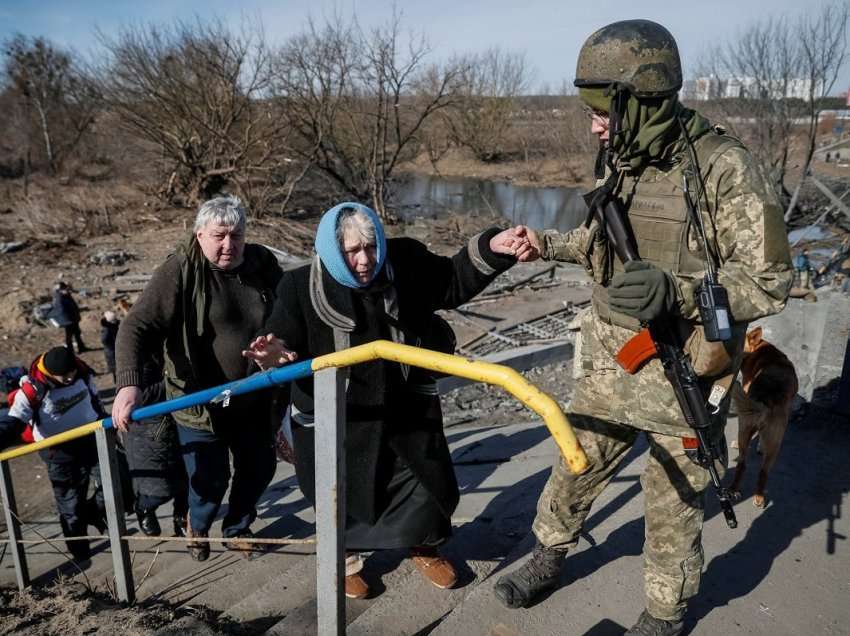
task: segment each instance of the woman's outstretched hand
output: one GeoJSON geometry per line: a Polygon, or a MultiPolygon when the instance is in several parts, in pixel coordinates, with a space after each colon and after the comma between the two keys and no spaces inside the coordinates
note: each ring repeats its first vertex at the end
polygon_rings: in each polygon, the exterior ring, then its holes
{"type": "Polygon", "coordinates": [[[263,370],[284,365],[297,359],[298,356],[296,352],[289,350],[285,347],[283,341],[272,334],[257,337],[248,345],[248,349],[242,351],[243,356],[251,359],[263,370]]]}

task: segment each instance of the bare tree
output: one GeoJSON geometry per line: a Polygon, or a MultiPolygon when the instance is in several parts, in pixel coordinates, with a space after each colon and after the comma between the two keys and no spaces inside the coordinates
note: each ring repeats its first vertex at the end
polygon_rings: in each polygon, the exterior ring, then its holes
{"type": "Polygon", "coordinates": [[[734,40],[713,49],[702,67],[711,78],[727,78],[727,93],[710,95],[724,120],[739,136],[747,137],[751,150],[768,170],[772,180],[780,190],[785,190],[784,182],[793,138],[794,117],[800,113],[794,101],[786,98],[792,82],[800,76],[800,59],[793,26],[786,18],[770,18],[750,25],[734,40]]]}
{"type": "Polygon", "coordinates": [[[399,15],[394,15],[387,25],[365,32],[355,23],[347,24],[337,17],[318,25],[311,21],[305,31],[289,40],[280,50],[277,60],[277,87],[289,121],[301,138],[300,151],[305,158],[311,160],[335,185],[355,198],[370,201],[382,218],[392,218],[386,209],[387,187],[399,164],[416,156],[422,147],[426,124],[435,113],[447,107],[455,96],[458,71],[451,64],[441,68],[424,64],[429,50],[422,36],[401,37],[399,15]]]}
{"type": "Polygon", "coordinates": [[[802,75],[806,82],[808,91],[806,103],[807,139],[802,173],[788,207],[785,217],[787,221],[794,210],[801,186],[807,175],[816,146],[822,99],[828,95],[834,87],[840,70],[847,59],[847,32],[850,15],[850,4],[836,2],[823,6],[818,14],[803,13],[799,21],[799,52],[802,75]]]}
{"type": "Polygon", "coordinates": [[[468,56],[462,63],[462,99],[457,102],[456,106],[445,113],[455,143],[471,150],[477,159],[484,161],[497,161],[503,159],[507,153],[508,133],[511,127],[511,119],[516,110],[516,98],[529,88],[530,73],[524,53],[505,51],[496,46],[482,53],[468,56]]]}
{"type": "Polygon", "coordinates": [[[542,129],[542,145],[547,150],[546,155],[558,158],[562,165],[564,174],[573,181],[582,182],[592,178],[592,171],[588,168],[593,164],[586,159],[599,150],[599,140],[591,132],[589,118],[585,113],[581,102],[570,85],[563,84],[560,89],[560,94],[551,96],[544,103],[545,107],[540,112],[540,125],[542,129]]]}
{"type": "MultiPolygon", "coordinates": [[[[793,19],[771,17],[753,23],[734,39],[713,49],[703,62],[701,72],[726,81],[727,91],[710,97],[719,98],[714,103],[727,122],[734,126],[740,126],[739,135],[748,136],[753,151],[769,169],[773,180],[780,191],[787,194],[786,182],[790,156],[797,138],[795,126],[802,117],[806,123],[802,177],[806,176],[814,152],[823,100],[834,88],[839,70],[847,59],[847,26],[850,8],[846,3],[836,2],[822,5],[819,10],[802,13],[793,19]]],[[[788,212],[794,207],[802,178],[792,196],[788,212]]]]}
{"type": "Polygon", "coordinates": [[[290,131],[283,116],[281,104],[270,97],[271,57],[261,29],[245,26],[237,33],[219,21],[205,22],[198,21],[161,28],[155,26],[124,29],[116,38],[100,37],[110,57],[101,75],[104,94],[124,127],[133,134],[157,147],[164,162],[160,194],[171,201],[181,197],[191,205],[229,187],[246,199],[258,216],[270,205],[283,210],[307,167],[294,159],[289,143],[290,131]]]}
{"type": "Polygon", "coordinates": [[[41,137],[41,142],[36,144],[44,149],[44,154],[49,170],[55,174],[61,166],[63,160],[74,150],[93,123],[99,108],[99,96],[94,84],[71,53],[58,48],[42,37],[29,38],[19,34],[4,43],[5,64],[4,69],[7,83],[23,104],[33,131],[30,138],[41,137]]]}

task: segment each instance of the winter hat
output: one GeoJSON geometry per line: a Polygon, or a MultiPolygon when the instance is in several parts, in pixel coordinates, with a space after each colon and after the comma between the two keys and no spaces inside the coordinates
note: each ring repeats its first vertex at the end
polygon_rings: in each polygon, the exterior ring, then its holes
{"type": "Polygon", "coordinates": [[[377,256],[377,261],[372,279],[379,274],[384,262],[386,253],[386,241],[383,226],[377,214],[370,208],[362,204],[351,202],[346,202],[337,205],[326,212],[320,221],[317,232],[315,243],[315,248],[324,267],[335,281],[347,287],[354,288],[367,287],[370,283],[360,283],[348,268],[336,235],[339,215],[343,210],[350,209],[358,210],[366,214],[374,224],[377,256]]]}
{"type": "Polygon", "coordinates": [[[51,349],[45,353],[42,359],[42,363],[45,371],[52,376],[60,378],[76,370],[76,366],[75,357],[71,350],[64,346],[59,346],[51,349]]]}

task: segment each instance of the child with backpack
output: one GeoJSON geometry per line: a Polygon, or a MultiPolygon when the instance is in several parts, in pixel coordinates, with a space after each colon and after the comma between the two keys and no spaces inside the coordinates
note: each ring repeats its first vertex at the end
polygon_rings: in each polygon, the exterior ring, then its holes
{"type": "MultiPolygon", "coordinates": [[[[28,374],[21,379],[20,388],[11,401],[8,413],[0,416],[0,450],[21,441],[27,429],[31,429],[32,439],[38,441],[105,417],[93,378],[93,371],[68,348],[60,345],[51,349],[32,362],[28,374]]],[[[94,526],[101,534],[106,530],[105,511],[95,439],[91,434],[39,451],[40,456],[45,463],[52,486],[63,533],[65,537],[86,535],[88,526],[94,526]],[[88,498],[89,483],[92,478],[96,484],[94,494],[88,498]]],[[[89,540],[65,541],[69,551],[76,561],[86,560],[90,557],[89,540]]]]}

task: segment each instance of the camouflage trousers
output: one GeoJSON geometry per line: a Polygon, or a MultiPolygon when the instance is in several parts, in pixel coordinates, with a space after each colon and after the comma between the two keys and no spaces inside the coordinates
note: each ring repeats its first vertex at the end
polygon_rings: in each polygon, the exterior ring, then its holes
{"type": "MultiPolygon", "coordinates": [[[[560,455],[539,500],[533,530],[542,545],[566,550],[576,546],[585,520],[593,503],[610,481],[621,462],[642,432],[648,436],[650,452],[646,468],[640,479],[645,499],[645,524],[644,569],[646,608],[652,616],[667,620],[679,620],[684,615],[687,600],[697,594],[703,563],[701,537],[704,508],[703,492],[710,483],[708,472],[685,454],[681,438],[632,428],[585,415],[572,414],[570,420],[590,462],[590,469],[582,475],[572,475],[560,455]]],[[[717,466],[721,473],[725,466],[717,466]]]]}

